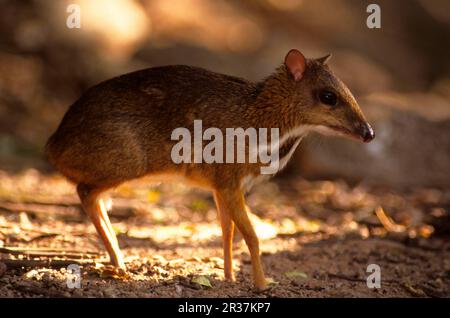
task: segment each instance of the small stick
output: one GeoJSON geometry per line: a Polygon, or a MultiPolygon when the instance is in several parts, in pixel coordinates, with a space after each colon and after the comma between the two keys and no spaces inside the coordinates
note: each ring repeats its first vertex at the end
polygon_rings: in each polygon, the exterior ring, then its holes
{"type": "Polygon", "coordinates": [[[92,252],[81,252],[69,250],[41,248],[32,248],[10,247],[0,247],[0,253],[16,255],[24,255],[34,257],[44,256],[49,257],[67,257],[83,259],[84,258],[88,258],[92,259],[94,257],[101,255],[100,253],[92,252]]]}
{"type": "Polygon", "coordinates": [[[6,259],[2,259],[1,262],[5,264],[8,268],[37,267],[44,267],[59,268],[66,267],[72,264],[83,265],[95,265],[95,262],[92,260],[84,260],[86,261],[80,260],[20,260],[6,259]]]}
{"type": "Polygon", "coordinates": [[[375,213],[383,226],[388,232],[395,232],[397,233],[404,232],[406,228],[402,225],[397,224],[388,216],[387,215],[381,206],[379,206],[375,209],[375,213]]]}
{"type": "MultiPolygon", "coordinates": [[[[66,249],[59,249],[43,247],[12,247],[4,246],[3,249],[5,249],[17,251],[38,251],[55,252],[59,252],[76,253],[80,253],[79,251],[66,249]]],[[[86,254],[99,255],[101,254],[101,253],[93,251],[87,251],[82,253],[86,254]]]]}
{"type": "MultiPolygon", "coordinates": [[[[81,213],[83,210],[79,204],[68,204],[34,203],[30,203],[7,201],[0,201],[0,208],[9,212],[15,213],[24,211],[29,213],[42,214],[60,214],[68,214],[81,213]]],[[[145,206],[140,200],[130,200],[114,199],[114,208],[109,211],[110,215],[116,217],[127,218],[136,214],[135,211],[141,209],[145,206]]]]}
{"type": "Polygon", "coordinates": [[[57,214],[55,213],[63,214],[67,214],[67,211],[81,213],[81,207],[74,205],[67,206],[61,205],[47,205],[32,203],[29,204],[16,202],[10,202],[0,201],[0,209],[2,209],[11,212],[24,212],[22,211],[29,212],[39,214],[57,214]]]}
{"type": "Polygon", "coordinates": [[[67,207],[80,206],[79,201],[74,198],[70,198],[66,197],[62,196],[64,197],[58,197],[58,199],[53,201],[51,200],[36,200],[35,198],[29,199],[31,198],[25,198],[21,197],[21,198],[17,200],[8,198],[1,198],[0,203],[4,202],[5,203],[9,203],[16,204],[14,203],[29,204],[43,205],[50,206],[58,206],[67,207]]]}
{"type": "MultiPolygon", "coordinates": [[[[45,235],[52,235],[56,236],[63,235],[63,233],[54,232],[50,232],[36,229],[19,226],[17,227],[19,227],[21,231],[37,233],[45,235]]],[[[8,229],[12,229],[15,227],[11,225],[0,225],[0,228],[8,229]]]]}

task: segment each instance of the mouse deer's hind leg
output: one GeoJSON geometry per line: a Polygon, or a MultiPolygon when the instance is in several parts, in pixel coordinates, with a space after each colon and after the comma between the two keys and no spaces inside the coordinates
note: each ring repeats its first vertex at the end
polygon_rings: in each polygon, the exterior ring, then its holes
{"type": "Polygon", "coordinates": [[[224,274],[226,280],[234,281],[235,279],[233,271],[232,262],[232,248],[234,229],[234,223],[229,212],[226,208],[226,205],[221,198],[220,195],[214,192],[214,199],[216,203],[217,210],[221,225],[222,231],[223,240],[224,262],[224,274]]]}
{"type": "Polygon", "coordinates": [[[118,241],[111,223],[110,222],[108,214],[108,211],[105,200],[106,199],[98,197],[98,203],[101,215],[101,217],[104,221],[105,225],[106,224],[111,237],[113,239],[113,243],[118,246],[118,241]]]}
{"type": "Polygon", "coordinates": [[[118,242],[109,219],[104,202],[99,197],[104,190],[93,187],[83,184],[79,184],[77,187],[77,191],[81,201],[84,210],[94,225],[103,242],[104,245],[110,257],[110,260],[113,265],[120,268],[125,269],[125,266],[121,252],[119,248],[118,242]]]}
{"type": "MultiPolygon", "coordinates": [[[[247,215],[244,197],[240,190],[230,189],[226,189],[224,190],[217,190],[215,193],[216,200],[220,213],[229,215],[234,223],[242,234],[250,252],[252,265],[253,278],[255,286],[258,290],[263,290],[267,287],[259,253],[259,244],[258,239],[251,223],[247,215]]],[[[228,246],[226,245],[226,241],[224,241],[224,247],[228,246]]],[[[227,254],[225,254],[225,265],[226,261],[227,254]]]]}

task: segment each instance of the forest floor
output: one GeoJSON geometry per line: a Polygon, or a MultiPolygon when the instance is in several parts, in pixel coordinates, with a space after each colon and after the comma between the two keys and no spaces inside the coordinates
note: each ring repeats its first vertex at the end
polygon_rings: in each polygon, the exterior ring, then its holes
{"type": "Polygon", "coordinates": [[[234,263],[237,281],[233,283],[223,281],[221,235],[213,200],[209,194],[177,184],[149,185],[143,180],[123,185],[110,194],[114,204],[109,213],[129,270],[125,276],[118,276],[108,264],[103,247],[93,227],[81,209],[73,186],[57,175],[46,175],[32,168],[17,174],[0,171],[0,297],[450,297],[450,190],[421,188],[402,192],[360,184],[351,186],[342,181],[307,181],[300,179],[278,180],[257,186],[248,196],[248,204],[253,210],[252,219],[261,242],[262,260],[271,287],[266,291],[258,294],[252,287],[250,258],[246,247],[238,232],[234,245],[234,263]],[[368,288],[367,281],[369,263],[380,267],[381,281],[380,288],[368,288]],[[69,288],[67,282],[74,282],[66,267],[71,264],[80,264],[80,288],[69,288]]]}

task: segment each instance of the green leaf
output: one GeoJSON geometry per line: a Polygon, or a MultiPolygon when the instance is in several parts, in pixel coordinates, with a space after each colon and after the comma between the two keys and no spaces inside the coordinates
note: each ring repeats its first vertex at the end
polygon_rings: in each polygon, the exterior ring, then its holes
{"type": "Polygon", "coordinates": [[[197,276],[193,278],[192,278],[191,282],[194,283],[211,288],[212,288],[212,286],[208,276],[202,275],[198,276],[197,276]]]}

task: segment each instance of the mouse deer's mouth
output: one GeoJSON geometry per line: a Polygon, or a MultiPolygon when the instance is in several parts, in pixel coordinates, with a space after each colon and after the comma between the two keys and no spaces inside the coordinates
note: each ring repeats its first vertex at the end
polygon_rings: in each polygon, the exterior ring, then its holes
{"type": "Polygon", "coordinates": [[[363,123],[365,124],[360,124],[359,127],[356,132],[342,126],[329,126],[329,128],[338,134],[356,140],[366,142],[366,143],[371,141],[374,139],[375,135],[374,131],[368,123],[363,123]]]}
{"type": "Polygon", "coordinates": [[[315,130],[321,134],[325,135],[334,136],[340,136],[352,139],[358,141],[366,141],[362,134],[358,133],[355,132],[343,126],[333,125],[326,126],[320,125],[322,126],[317,126],[315,130]]]}
{"type": "Polygon", "coordinates": [[[354,132],[342,126],[329,126],[329,128],[333,131],[338,135],[339,135],[356,140],[361,141],[363,141],[363,139],[361,135],[354,132]]]}

